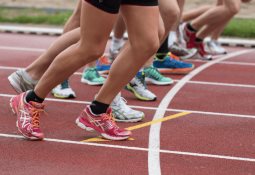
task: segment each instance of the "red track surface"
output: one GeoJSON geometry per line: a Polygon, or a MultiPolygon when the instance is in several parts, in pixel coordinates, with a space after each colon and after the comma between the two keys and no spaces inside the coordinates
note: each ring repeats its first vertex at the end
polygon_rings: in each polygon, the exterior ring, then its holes
{"type": "MultiPolygon", "coordinates": [[[[13,72],[15,67],[24,67],[36,59],[41,52],[40,50],[34,51],[30,49],[46,49],[55,38],[50,36],[37,36],[13,34],[0,34],[0,79],[1,83],[0,94],[0,175],[25,174],[51,175],[66,174],[113,175],[117,174],[128,175],[132,174],[143,175],[149,174],[156,175],[160,173],[165,175],[255,175],[255,104],[255,81],[254,77],[255,65],[255,51],[230,58],[215,64],[200,72],[188,82],[180,90],[173,98],[164,116],[168,116],[186,110],[193,112],[183,117],[163,122],[160,132],[160,149],[159,160],[155,159],[148,154],[149,137],[150,127],[134,130],[133,135],[134,141],[116,141],[106,142],[86,143],[80,141],[98,136],[92,133],[84,132],[75,126],[74,121],[84,106],[80,101],[91,101],[99,88],[81,84],[79,75],[73,75],[70,81],[78,96],[74,101],[66,102],[47,101],[47,115],[42,118],[42,128],[48,139],[40,142],[33,142],[22,140],[15,126],[15,118],[11,113],[9,107],[10,96],[16,94],[7,82],[7,76],[13,72]],[[29,51],[19,50],[21,48],[29,48],[29,51]]],[[[145,122],[151,121],[161,101],[174,86],[167,86],[159,87],[150,85],[149,87],[158,97],[157,102],[142,102],[135,99],[132,94],[123,90],[123,96],[128,100],[128,104],[142,109],[146,115],[145,122]]],[[[232,53],[240,52],[241,48],[227,48],[232,53]]],[[[208,62],[192,61],[198,67],[208,62]]],[[[176,80],[180,80],[185,76],[170,76],[176,80]]],[[[118,124],[122,127],[128,127],[137,124],[118,124]]],[[[49,94],[49,98],[54,98],[49,94]]]]}

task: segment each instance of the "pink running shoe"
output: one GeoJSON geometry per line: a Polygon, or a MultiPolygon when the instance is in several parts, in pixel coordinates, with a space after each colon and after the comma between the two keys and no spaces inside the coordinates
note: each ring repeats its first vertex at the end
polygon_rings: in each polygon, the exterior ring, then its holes
{"type": "Polygon", "coordinates": [[[16,125],[20,133],[26,138],[32,140],[42,140],[44,137],[44,135],[40,129],[40,123],[39,121],[40,117],[40,113],[44,111],[44,104],[33,102],[28,102],[30,103],[25,102],[26,93],[28,92],[24,92],[19,95],[12,98],[11,98],[10,102],[10,106],[14,114],[17,115],[17,120],[16,125]]]}
{"type": "Polygon", "coordinates": [[[76,124],[81,128],[91,132],[92,131],[96,131],[100,133],[104,138],[111,140],[123,140],[128,139],[132,132],[124,129],[120,129],[116,124],[112,117],[112,113],[111,108],[108,109],[106,113],[98,115],[93,114],[89,105],[81,112],[81,113],[77,119],[76,120],[76,124]]]}

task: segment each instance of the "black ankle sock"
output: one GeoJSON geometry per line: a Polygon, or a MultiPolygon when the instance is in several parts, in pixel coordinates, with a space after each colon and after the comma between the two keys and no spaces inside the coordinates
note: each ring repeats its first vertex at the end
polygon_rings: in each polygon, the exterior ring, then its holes
{"type": "Polygon", "coordinates": [[[93,101],[92,102],[90,106],[91,109],[94,114],[98,115],[103,113],[107,113],[106,112],[109,106],[109,104],[102,103],[95,100],[93,101]]]}
{"type": "Polygon", "coordinates": [[[168,45],[168,36],[166,39],[162,44],[158,50],[156,55],[158,59],[162,59],[160,60],[164,59],[164,58],[168,53],[169,52],[168,45]]]}
{"type": "Polygon", "coordinates": [[[203,42],[203,39],[199,38],[195,38],[195,42],[199,43],[203,42]]]}
{"type": "Polygon", "coordinates": [[[197,30],[192,27],[190,23],[188,23],[187,26],[188,29],[193,32],[197,32],[197,30]]]}
{"type": "Polygon", "coordinates": [[[41,103],[45,100],[44,99],[36,95],[36,93],[32,90],[28,92],[26,96],[26,102],[34,101],[35,102],[41,103]]]}

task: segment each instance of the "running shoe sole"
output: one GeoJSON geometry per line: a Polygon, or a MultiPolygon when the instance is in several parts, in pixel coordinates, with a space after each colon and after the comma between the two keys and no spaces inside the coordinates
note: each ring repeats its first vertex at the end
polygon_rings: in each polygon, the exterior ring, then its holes
{"type": "Polygon", "coordinates": [[[139,118],[127,119],[117,119],[114,115],[113,113],[113,115],[114,121],[118,122],[129,123],[133,123],[138,122],[144,119],[145,118],[144,114],[143,116],[139,118]]]}
{"type": "Polygon", "coordinates": [[[76,120],[76,123],[79,128],[80,126],[80,128],[90,132],[95,132],[95,131],[99,133],[99,135],[100,133],[102,137],[109,140],[117,140],[115,141],[121,140],[125,140],[129,138],[129,136],[123,137],[125,136],[121,137],[117,137],[111,136],[105,133],[102,133],[98,131],[94,128],[87,126],[81,122],[80,123],[80,118],[79,116],[76,120]]]}
{"type": "Polygon", "coordinates": [[[160,82],[155,80],[148,77],[145,77],[146,84],[147,83],[149,83],[157,85],[170,85],[174,83],[174,81],[173,80],[169,82],[160,82]]]}
{"type": "Polygon", "coordinates": [[[54,93],[52,93],[53,96],[57,98],[63,99],[76,98],[74,97],[76,96],[72,95],[65,96],[54,93]]]}
{"type": "Polygon", "coordinates": [[[162,68],[157,68],[160,73],[165,74],[187,74],[191,72],[194,68],[194,66],[190,68],[184,68],[176,69],[162,68]]]}
{"type": "Polygon", "coordinates": [[[85,84],[92,85],[102,85],[105,83],[101,82],[94,82],[87,80],[83,78],[81,78],[81,82],[85,84]]]}
{"type": "Polygon", "coordinates": [[[152,99],[147,98],[143,97],[140,95],[128,84],[126,87],[126,89],[134,94],[139,100],[148,101],[156,101],[157,98],[156,97],[152,99]]]}

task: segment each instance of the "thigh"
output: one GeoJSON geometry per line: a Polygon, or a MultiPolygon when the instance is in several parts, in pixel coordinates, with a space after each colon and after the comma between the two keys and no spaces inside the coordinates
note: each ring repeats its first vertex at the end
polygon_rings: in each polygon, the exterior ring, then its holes
{"type": "Polygon", "coordinates": [[[151,39],[153,40],[157,40],[158,43],[158,33],[159,15],[159,11],[158,6],[142,6],[126,5],[122,5],[121,8],[121,12],[126,25],[129,37],[130,44],[141,43],[141,41],[146,41],[151,39]]]}
{"type": "Polygon", "coordinates": [[[108,41],[109,35],[113,27],[113,25],[117,18],[117,13],[110,13],[103,10],[91,4],[84,1],[82,4],[81,17],[81,44],[93,45],[98,44],[98,46],[103,47],[106,43],[108,41]]]}
{"type": "Polygon", "coordinates": [[[180,10],[179,5],[177,1],[178,0],[159,0],[159,7],[161,16],[164,22],[164,24],[166,32],[167,32],[173,29],[174,25],[176,27],[180,19],[181,8],[180,10]]]}

